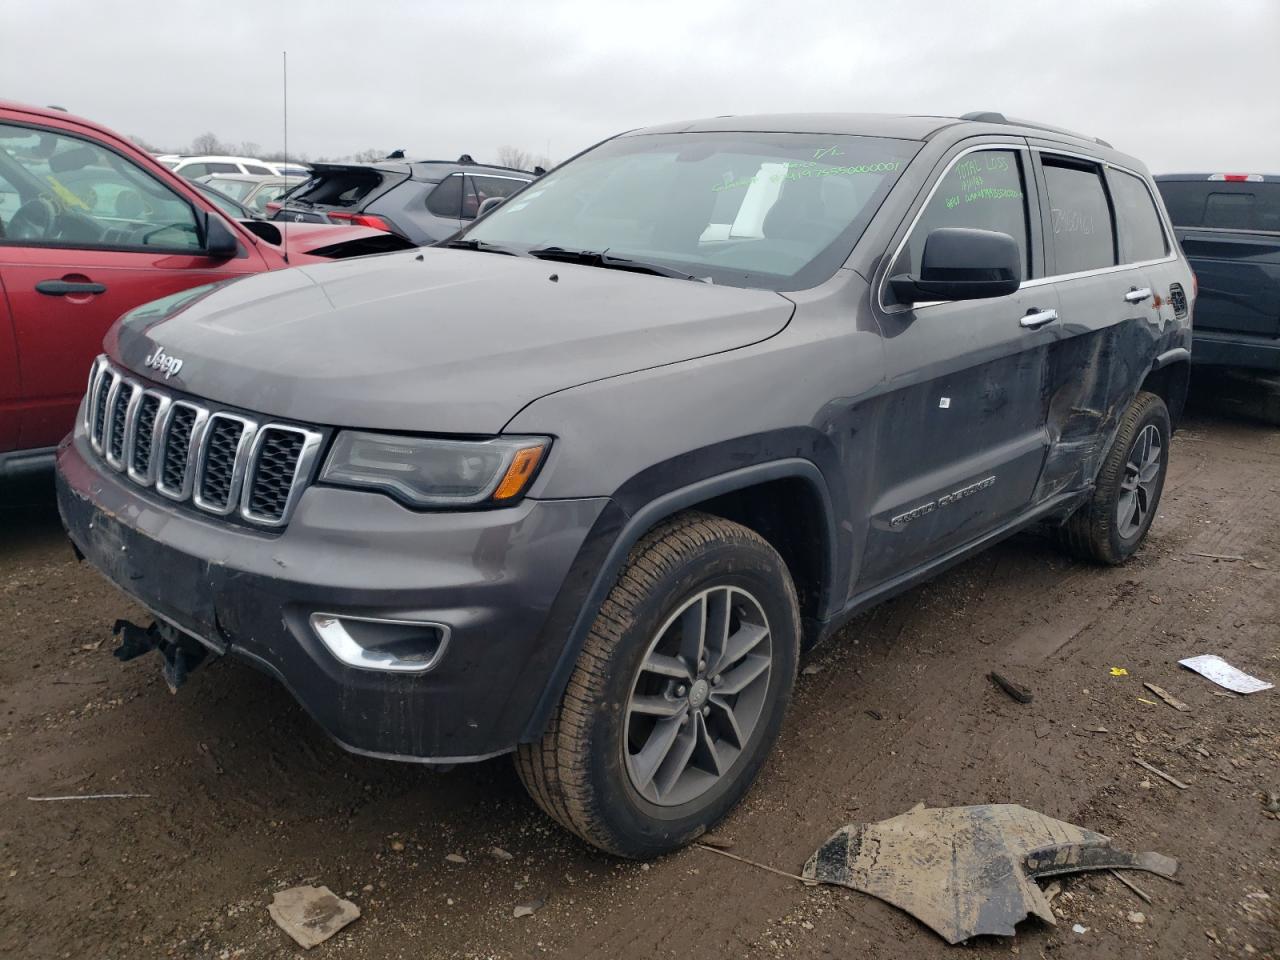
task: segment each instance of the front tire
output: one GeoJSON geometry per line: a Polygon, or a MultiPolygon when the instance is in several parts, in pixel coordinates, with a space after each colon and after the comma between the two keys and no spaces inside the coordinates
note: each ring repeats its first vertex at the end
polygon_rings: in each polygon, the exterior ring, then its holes
{"type": "Polygon", "coordinates": [[[1076,511],[1058,530],[1058,541],[1077,558],[1105,565],[1119,565],[1128,560],[1142,543],[1157,512],[1168,467],[1169,448],[1172,431],[1168,409],[1159,395],[1141,391],[1122,416],[1118,430],[1101,468],[1090,500],[1076,511]]]}
{"type": "Polygon", "coordinates": [[[624,857],[651,858],[685,845],[726,815],[752,785],[777,736],[795,680],[801,624],[794,587],[782,557],[760,536],[739,524],[704,514],[686,513],[660,525],[636,543],[618,580],[595,619],[562,700],[540,742],[520,746],[515,757],[518,775],[538,805],[560,824],[601,849],[624,857]]]}

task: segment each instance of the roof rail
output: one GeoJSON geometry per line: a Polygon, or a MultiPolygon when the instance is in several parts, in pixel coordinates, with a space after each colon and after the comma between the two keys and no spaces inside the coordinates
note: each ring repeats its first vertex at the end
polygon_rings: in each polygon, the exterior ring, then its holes
{"type": "Polygon", "coordinates": [[[1112,144],[1100,138],[1087,136],[1071,130],[1039,122],[1009,118],[1000,112],[990,111],[977,111],[963,114],[959,119],[967,121],[1015,125],[1052,132],[1095,143],[1105,147],[1112,148],[1112,144]]]}

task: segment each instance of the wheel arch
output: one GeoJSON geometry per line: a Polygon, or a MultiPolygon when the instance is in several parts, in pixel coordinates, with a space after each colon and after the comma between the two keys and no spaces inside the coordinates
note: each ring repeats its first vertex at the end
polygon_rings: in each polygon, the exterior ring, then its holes
{"type": "Polygon", "coordinates": [[[1185,408],[1189,387],[1191,367],[1189,350],[1185,348],[1175,348],[1157,356],[1140,387],[1141,391],[1151,392],[1162,398],[1169,412],[1172,429],[1176,431],[1185,408]]]}
{"type": "Polygon", "coordinates": [[[832,605],[832,591],[837,575],[837,525],[830,493],[821,470],[811,460],[788,458],[745,467],[690,483],[649,500],[627,518],[612,542],[573,621],[572,626],[520,740],[533,743],[542,735],[571,675],[596,614],[617,581],[632,547],[652,528],[681,512],[696,509],[743,524],[761,535],[781,554],[796,584],[807,639],[817,635],[817,623],[829,615],[832,605]],[[821,550],[802,550],[806,537],[820,537],[821,550]]]}

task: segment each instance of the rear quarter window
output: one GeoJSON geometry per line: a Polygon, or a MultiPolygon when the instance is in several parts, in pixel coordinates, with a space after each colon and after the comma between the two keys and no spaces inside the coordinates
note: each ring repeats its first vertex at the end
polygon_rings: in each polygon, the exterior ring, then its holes
{"type": "Polygon", "coordinates": [[[426,199],[426,206],[428,211],[437,216],[455,219],[460,219],[462,214],[463,186],[463,174],[453,174],[443,179],[429,194],[426,199]]]}
{"type": "Polygon", "coordinates": [[[1153,198],[1144,180],[1131,174],[1112,169],[1109,174],[1118,225],[1122,260],[1127,263],[1135,263],[1164,258],[1168,253],[1168,243],[1162,223],[1153,198]]]}
{"type": "Polygon", "coordinates": [[[1280,183],[1272,182],[1205,181],[1161,181],[1157,184],[1175,226],[1280,232],[1280,183]]]}

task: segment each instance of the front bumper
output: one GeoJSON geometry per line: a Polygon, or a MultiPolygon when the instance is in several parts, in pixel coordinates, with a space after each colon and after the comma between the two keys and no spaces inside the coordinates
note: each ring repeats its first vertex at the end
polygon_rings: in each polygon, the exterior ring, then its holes
{"type": "Polygon", "coordinates": [[[585,577],[593,550],[583,550],[610,504],[608,498],[524,502],[508,508],[484,511],[423,513],[411,511],[378,494],[318,486],[308,488],[283,533],[265,533],[204,516],[158,499],[100,462],[79,429],[57,452],[57,499],[64,524],[73,543],[102,573],[159,617],[217,650],[246,659],[274,674],[332,737],[353,752],[389,758],[447,763],[481,759],[513,749],[524,735],[566,639],[562,615],[550,616],[585,577]],[[308,620],[316,612],[445,623],[452,633],[446,653],[428,673],[407,674],[355,668],[342,663],[319,641],[308,620]]]}

